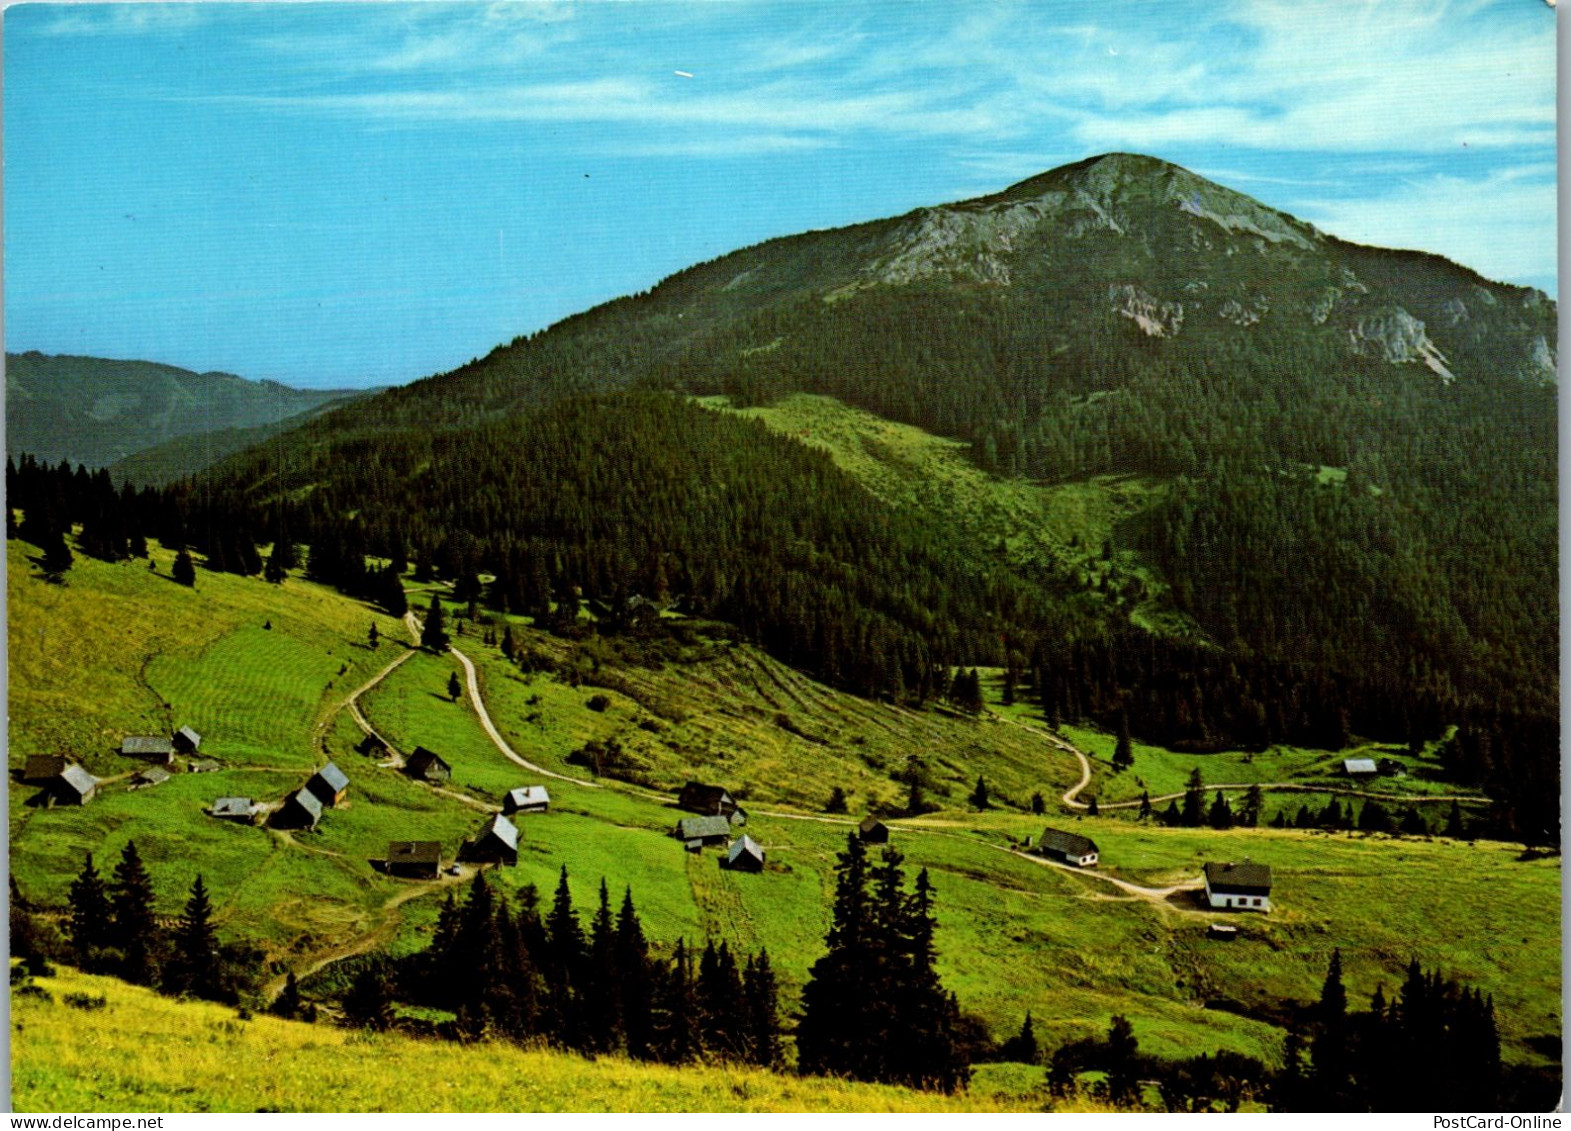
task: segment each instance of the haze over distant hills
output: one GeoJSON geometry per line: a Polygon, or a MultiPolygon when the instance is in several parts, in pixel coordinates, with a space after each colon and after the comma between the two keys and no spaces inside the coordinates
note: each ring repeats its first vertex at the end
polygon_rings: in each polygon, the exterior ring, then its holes
{"type": "Polygon", "coordinates": [[[198,373],[160,363],[26,352],[6,355],[6,443],[10,453],[28,452],[49,463],[63,459],[93,467],[106,466],[159,445],[209,433],[224,433],[210,442],[172,450],[156,463],[156,479],[195,470],[263,436],[245,431],[324,410],[367,394],[367,390],[294,388],[272,381],[253,381],[224,372],[198,373]]]}

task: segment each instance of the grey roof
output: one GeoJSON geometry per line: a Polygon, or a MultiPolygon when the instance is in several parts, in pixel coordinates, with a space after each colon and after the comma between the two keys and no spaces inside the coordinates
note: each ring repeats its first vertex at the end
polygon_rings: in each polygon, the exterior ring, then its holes
{"type": "Polygon", "coordinates": [[[133,781],[139,782],[150,785],[160,784],[171,779],[171,775],[168,770],[158,766],[154,766],[143,770],[134,776],[133,781]]]}
{"type": "Polygon", "coordinates": [[[1206,880],[1212,891],[1230,894],[1268,894],[1272,885],[1271,868],[1266,865],[1246,861],[1242,863],[1208,863],[1203,867],[1206,880]]]}
{"type": "Polygon", "coordinates": [[[740,856],[746,854],[754,857],[761,862],[764,860],[764,849],[748,835],[744,834],[730,845],[727,855],[728,862],[734,864],[740,856]]]}
{"type": "Polygon", "coordinates": [[[321,801],[307,789],[303,788],[292,795],[290,799],[304,808],[311,814],[313,821],[319,820],[323,812],[323,806],[321,801]]]}
{"type": "Polygon", "coordinates": [[[169,754],[173,752],[172,739],[160,736],[128,736],[122,740],[121,752],[125,754],[145,755],[150,754],[169,754]]]}
{"type": "Polygon", "coordinates": [[[177,736],[183,736],[194,747],[199,746],[202,736],[188,725],[180,728],[175,732],[177,736]]]}
{"type": "Polygon", "coordinates": [[[212,816],[251,816],[256,812],[256,806],[252,799],[247,797],[224,797],[214,801],[211,807],[212,816]]]}
{"type": "Polygon", "coordinates": [[[550,799],[546,787],[542,785],[532,785],[511,790],[508,795],[514,805],[519,807],[544,804],[549,804],[550,799]]]}
{"type": "Polygon", "coordinates": [[[79,765],[71,763],[60,773],[59,779],[69,786],[78,794],[84,796],[93,790],[99,784],[98,780],[79,765]]]}
{"type": "Polygon", "coordinates": [[[1343,763],[1345,772],[1349,774],[1375,774],[1379,772],[1375,760],[1364,758],[1359,759],[1346,759],[1343,763]]]}
{"type": "Polygon", "coordinates": [[[518,851],[518,826],[497,812],[480,831],[479,839],[483,840],[489,836],[494,836],[514,851],[518,851]]]}
{"type": "Polygon", "coordinates": [[[211,772],[219,770],[221,767],[219,762],[214,759],[199,759],[191,761],[188,765],[188,772],[211,772]]]}
{"type": "Polygon", "coordinates": [[[1077,857],[1099,852],[1095,842],[1088,838],[1077,834],[1051,828],[1046,828],[1038,843],[1039,850],[1051,850],[1077,857]]]}
{"type": "Polygon", "coordinates": [[[729,837],[731,830],[730,822],[726,817],[717,815],[683,818],[678,824],[679,836],[683,839],[689,840],[713,837],[729,837]]]}
{"type": "Polygon", "coordinates": [[[400,863],[440,864],[442,847],[440,842],[430,841],[418,841],[414,842],[394,842],[389,844],[386,859],[389,864],[400,863]]]}
{"type": "Polygon", "coordinates": [[[349,779],[334,763],[330,762],[313,776],[320,779],[331,788],[332,792],[336,793],[348,787],[349,779]]]}
{"type": "Polygon", "coordinates": [[[871,815],[867,815],[860,823],[858,827],[860,833],[865,834],[872,832],[880,828],[888,829],[884,824],[875,817],[871,815]]]}

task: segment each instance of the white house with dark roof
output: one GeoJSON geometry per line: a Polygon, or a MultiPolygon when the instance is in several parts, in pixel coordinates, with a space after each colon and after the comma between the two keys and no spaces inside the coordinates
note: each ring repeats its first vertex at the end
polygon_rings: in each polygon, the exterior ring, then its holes
{"type": "Polygon", "coordinates": [[[1039,854],[1051,859],[1081,867],[1091,867],[1097,864],[1099,857],[1098,846],[1090,838],[1047,827],[1039,840],[1037,850],[1039,854]]]}
{"type": "Polygon", "coordinates": [[[1245,861],[1241,863],[1207,863],[1204,867],[1204,891],[1210,908],[1221,910],[1248,910],[1266,912],[1271,911],[1270,894],[1272,887],[1272,874],[1269,866],[1245,861]]]}

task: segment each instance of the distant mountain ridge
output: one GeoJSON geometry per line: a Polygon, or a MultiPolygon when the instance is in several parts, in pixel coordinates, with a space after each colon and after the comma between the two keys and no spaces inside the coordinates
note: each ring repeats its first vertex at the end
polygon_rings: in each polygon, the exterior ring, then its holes
{"type": "MultiPolygon", "coordinates": [[[[199,373],[155,362],[44,354],[35,351],[6,354],[6,444],[12,454],[28,452],[51,464],[63,459],[93,467],[107,466],[158,445],[206,433],[263,427],[349,401],[377,390],[296,389],[271,380],[254,381],[224,372],[199,373]]],[[[164,466],[179,466],[182,472],[196,471],[254,438],[246,437],[204,452],[199,446],[164,466]]]]}
{"type": "MultiPolygon", "coordinates": [[[[1138,475],[1151,506],[1118,522],[1088,554],[1108,564],[1015,579],[1035,594],[1019,608],[1022,630],[1062,653],[1044,657],[1044,671],[1083,667],[1068,684],[1099,683],[1099,700],[1064,704],[1064,716],[1115,720],[1120,695],[1139,685],[1152,632],[1101,614],[1146,601],[1145,579],[1170,588],[1174,624],[1196,625],[1202,644],[1238,661],[1214,686],[1128,704],[1134,730],[1207,747],[1223,734],[1253,741],[1281,730],[1268,713],[1289,670],[1365,691],[1366,702],[1409,702],[1414,721],[1350,722],[1404,740],[1469,710],[1549,718],[1558,702],[1556,304],[1539,290],[1494,282],[1437,255],[1355,245],[1157,158],[1115,153],[1054,169],[987,196],[842,228],[781,237],[689,267],[644,292],[595,307],[454,370],[341,408],[216,465],[210,483],[250,508],[285,507],[295,531],[341,531],[376,555],[449,558],[458,541],[487,569],[515,553],[550,584],[598,595],[657,591],[661,572],[735,600],[730,574],[715,568],[723,531],[684,531],[683,553],[661,563],[636,536],[598,521],[643,488],[629,479],[603,482],[575,464],[532,467],[515,439],[527,421],[545,415],[561,453],[594,439],[664,472],[673,513],[697,518],[712,486],[661,442],[626,431],[681,417],[614,403],[629,394],[724,395],[738,409],[814,393],[969,445],[970,459],[990,474],[1054,487],[1138,475]],[[513,497],[548,474],[567,478],[551,497],[513,497]],[[607,544],[581,559],[585,530],[607,544]]],[[[936,587],[971,599],[1010,567],[1008,539],[981,552],[942,524],[943,499],[935,494],[913,539],[935,543],[972,575],[936,587]]],[[[906,604],[902,630],[945,645],[950,662],[1003,664],[1009,646],[978,616],[921,618],[906,604]]],[[[834,650],[826,639],[777,647],[789,663],[818,664],[834,650]]],[[[798,622],[784,600],[764,611],[787,627],[798,622]]],[[[1171,654],[1156,667],[1169,674],[1197,661],[1171,654]]],[[[730,444],[714,422],[690,430],[730,444]]]]}

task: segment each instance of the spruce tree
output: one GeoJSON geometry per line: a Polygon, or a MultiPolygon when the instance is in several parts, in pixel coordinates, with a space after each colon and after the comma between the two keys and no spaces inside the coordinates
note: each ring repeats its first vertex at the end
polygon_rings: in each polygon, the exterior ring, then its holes
{"type": "Polygon", "coordinates": [[[286,976],[285,985],[268,1009],[269,1013],[287,1019],[293,1019],[301,1015],[303,1005],[299,990],[298,981],[293,971],[289,971],[286,976]]]}
{"type": "Polygon", "coordinates": [[[1142,790],[1138,815],[1138,819],[1143,821],[1151,819],[1153,815],[1153,809],[1148,790],[1142,790]]]}
{"type": "Polygon", "coordinates": [[[778,1012],[778,989],[766,950],[761,950],[756,957],[749,957],[742,979],[744,1048],[743,1054],[745,1061],[768,1068],[775,1068],[781,1060],[780,1031],[778,1012]]]}
{"type": "Polygon", "coordinates": [[[89,852],[86,857],[82,871],[72,883],[69,894],[70,920],[68,931],[77,965],[87,972],[98,972],[102,965],[101,950],[110,945],[113,937],[109,896],[104,882],[89,852]]]}
{"type": "Polygon", "coordinates": [[[1200,827],[1204,822],[1205,814],[1203,796],[1204,783],[1199,768],[1195,767],[1191,772],[1187,781],[1182,810],[1182,824],[1187,827],[1200,827]]]}
{"type": "Polygon", "coordinates": [[[1112,760],[1112,764],[1115,769],[1120,771],[1134,765],[1134,757],[1129,727],[1128,710],[1120,710],[1119,719],[1119,729],[1112,760]]]}
{"type": "Polygon", "coordinates": [[[619,978],[616,931],[610,907],[607,882],[602,878],[599,891],[599,904],[592,920],[588,946],[586,975],[583,981],[582,1009],[584,1016],[585,1050],[594,1053],[608,1052],[622,1047],[624,1037],[618,989],[619,978]]]}
{"type": "Polygon", "coordinates": [[[211,925],[212,908],[202,877],[197,875],[173,939],[173,954],[165,972],[165,987],[175,993],[185,993],[208,1000],[222,1000],[224,996],[217,941],[211,925]]]}
{"type": "Polygon", "coordinates": [[[171,571],[171,577],[178,583],[190,587],[194,587],[196,579],[195,565],[188,549],[182,546],[177,553],[171,571]]]}
{"type": "Polygon", "coordinates": [[[628,1054],[636,1059],[644,1059],[650,1056],[653,1033],[653,987],[649,966],[648,946],[628,888],[617,917],[615,943],[615,962],[624,1038],[628,1054]]]}
{"type": "Polygon", "coordinates": [[[142,863],[133,841],[128,841],[113,874],[110,901],[115,940],[122,954],[120,977],[139,985],[152,985],[157,981],[158,958],[161,948],[158,928],[154,914],[155,895],[151,879],[142,863]]]}
{"type": "Polygon", "coordinates": [[[1046,806],[1045,797],[1038,791],[1033,793],[1030,802],[1031,812],[1035,815],[1044,815],[1046,806]]]}
{"type": "Polygon", "coordinates": [[[834,814],[843,814],[847,812],[848,806],[846,793],[842,786],[834,786],[825,807],[824,812],[834,814]]]}
{"type": "Polygon", "coordinates": [[[342,1006],[346,1019],[356,1026],[377,1031],[385,1031],[392,1027],[394,1020],[392,996],[385,972],[379,964],[364,968],[356,976],[350,990],[343,999],[342,1006]]]}
{"type": "Polygon", "coordinates": [[[990,808],[989,792],[984,778],[979,776],[972,792],[969,797],[970,802],[977,810],[984,810],[990,808]]]}
{"type": "Polygon", "coordinates": [[[74,560],[73,554],[67,545],[62,531],[55,529],[46,534],[41,544],[42,554],[42,568],[47,575],[57,578],[72,568],[74,560]]]}
{"type": "Polygon", "coordinates": [[[370,625],[368,633],[368,646],[373,650],[377,650],[380,644],[381,634],[374,620],[370,625]]]}
{"type": "Polygon", "coordinates": [[[447,693],[451,701],[456,702],[462,694],[462,686],[456,672],[451,672],[447,684],[447,693]]]}
{"type": "Polygon", "coordinates": [[[1130,1105],[1139,1098],[1139,1080],[1137,1055],[1138,1041],[1128,1020],[1122,1016],[1116,1015],[1111,1018],[1106,1047],[1106,1083],[1109,1097],[1115,1104],[1130,1105]]]}
{"type": "Polygon", "coordinates": [[[433,592],[422,628],[421,637],[421,646],[437,653],[445,652],[449,643],[449,638],[445,628],[444,612],[438,595],[433,592]]]}

